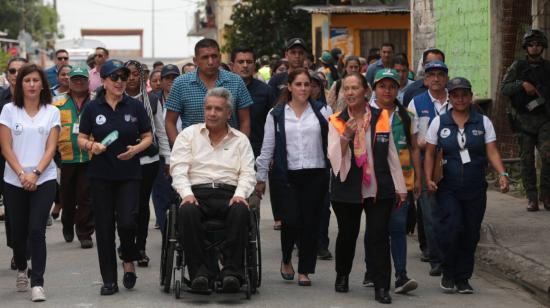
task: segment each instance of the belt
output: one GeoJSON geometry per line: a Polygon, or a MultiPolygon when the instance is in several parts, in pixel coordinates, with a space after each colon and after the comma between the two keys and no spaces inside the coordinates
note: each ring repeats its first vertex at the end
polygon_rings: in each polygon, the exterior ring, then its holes
{"type": "Polygon", "coordinates": [[[193,189],[221,189],[230,190],[234,191],[236,188],[236,186],[223,183],[216,183],[212,182],[212,183],[199,184],[193,185],[190,187],[193,189]]]}

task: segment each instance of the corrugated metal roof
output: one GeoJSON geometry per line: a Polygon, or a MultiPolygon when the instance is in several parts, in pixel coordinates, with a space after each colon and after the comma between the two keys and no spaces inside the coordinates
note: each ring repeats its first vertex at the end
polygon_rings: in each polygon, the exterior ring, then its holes
{"type": "Polygon", "coordinates": [[[385,5],[367,5],[361,6],[343,5],[337,6],[333,5],[315,6],[305,6],[302,5],[293,7],[296,10],[302,10],[307,12],[311,14],[313,13],[320,14],[365,14],[388,13],[409,13],[410,9],[409,5],[395,5],[391,6],[385,5]]]}

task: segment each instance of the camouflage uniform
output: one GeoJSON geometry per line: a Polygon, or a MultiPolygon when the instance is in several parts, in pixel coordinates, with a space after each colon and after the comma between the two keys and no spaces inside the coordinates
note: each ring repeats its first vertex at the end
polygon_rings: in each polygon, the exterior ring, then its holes
{"type": "MultiPolygon", "coordinates": [[[[530,202],[528,210],[538,210],[538,197],[535,161],[535,146],[538,150],[542,161],[540,180],[540,198],[544,203],[545,207],[550,210],[550,78],[550,61],[540,58],[536,61],[521,60],[515,61],[508,69],[501,86],[502,95],[510,97],[513,117],[513,129],[518,135],[521,159],[521,173],[523,184],[530,202]],[[538,95],[528,95],[522,85],[525,80],[535,86],[542,99],[538,98],[540,105],[531,110],[526,106],[538,97],[538,95]]],[[[530,29],[524,38],[524,49],[529,41],[529,34],[534,35],[545,35],[530,29]]],[[[543,48],[547,47],[546,37],[539,36],[537,42],[542,43],[543,48]]]]}

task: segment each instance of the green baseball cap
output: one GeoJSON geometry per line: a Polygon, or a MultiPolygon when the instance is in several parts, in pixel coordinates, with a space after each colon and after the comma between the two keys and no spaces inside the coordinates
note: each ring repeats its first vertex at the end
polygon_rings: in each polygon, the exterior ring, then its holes
{"type": "Polygon", "coordinates": [[[88,70],[85,68],[78,66],[73,66],[70,72],[69,73],[69,77],[79,76],[88,77],[89,77],[88,70]]]}
{"type": "Polygon", "coordinates": [[[400,83],[400,77],[398,73],[395,69],[381,69],[376,72],[374,82],[374,86],[380,81],[384,79],[388,78],[394,81],[399,85],[400,83]]]}

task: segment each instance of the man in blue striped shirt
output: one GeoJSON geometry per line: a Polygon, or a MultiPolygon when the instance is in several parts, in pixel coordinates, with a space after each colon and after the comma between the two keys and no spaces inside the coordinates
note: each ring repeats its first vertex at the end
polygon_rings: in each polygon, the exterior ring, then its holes
{"type": "Polygon", "coordinates": [[[223,87],[231,92],[234,106],[234,110],[229,122],[231,126],[238,129],[248,136],[250,133],[250,114],[249,109],[253,102],[249,93],[241,77],[235,74],[219,68],[220,64],[220,49],[218,43],[214,40],[206,38],[199,41],[195,46],[195,54],[194,61],[197,66],[197,70],[180,76],[174,80],[166,105],[167,112],[165,122],[166,131],[170,144],[173,144],[177,136],[177,131],[176,124],[178,117],[181,117],[182,125],[183,129],[191,125],[204,122],[204,99],[208,90],[217,87],[223,87]]]}

